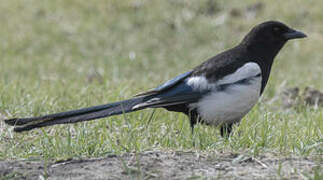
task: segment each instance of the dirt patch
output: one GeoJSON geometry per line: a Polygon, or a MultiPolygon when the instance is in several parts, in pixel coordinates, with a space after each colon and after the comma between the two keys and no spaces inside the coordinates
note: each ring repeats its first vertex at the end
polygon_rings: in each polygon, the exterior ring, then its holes
{"type": "Polygon", "coordinates": [[[303,105],[314,106],[314,108],[318,108],[320,105],[322,108],[323,104],[323,92],[317,89],[311,87],[307,87],[301,92],[299,87],[294,87],[292,88],[288,88],[282,91],[281,96],[281,97],[283,108],[287,109],[288,108],[296,107],[299,105],[303,105]]]}
{"type": "Polygon", "coordinates": [[[148,179],[201,179],[212,177],[230,179],[275,179],[279,178],[296,179],[302,179],[310,177],[321,169],[322,159],[315,161],[309,158],[275,158],[268,155],[255,158],[246,155],[232,154],[208,154],[192,152],[146,152],[142,153],[128,153],[120,156],[112,155],[103,158],[95,159],[91,159],[69,160],[46,164],[44,162],[22,161],[0,161],[0,176],[4,179],[127,179],[131,178],[148,179]]]}

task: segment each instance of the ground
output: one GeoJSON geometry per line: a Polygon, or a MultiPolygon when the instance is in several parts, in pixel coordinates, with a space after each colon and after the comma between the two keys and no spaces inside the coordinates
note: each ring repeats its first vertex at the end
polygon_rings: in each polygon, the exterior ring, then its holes
{"type": "Polygon", "coordinates": [[[323,95],[317,92],[323,91],[323,23],[323,1],[311,0],[277,1],[237,0],[228,1],[204,0],[197,1],[167,0],[96,0],[95,3],[84,0],[46,0],[10,1],[0,0],[0,148],[1,174],[4,178],[43,177],[55,178],[57,172],[79,171],[69,177],[77,179],[77,174],[91,175],[94,170],[101,171],[94,166],[112,163],[107,170],[113,170],[114,175],[128,176],[129,172],[122,173],[134,151],[140,156],[140,168],[130,163],[131,171],[129,176],[140,177],[169,176],[166,171],[171,170],[179,178],[186,176],[210,176],[216,173],[229,179],[238,178],[236,172],[249,172],[245,174],[257,179],[256,172],[263,173],[259,176],[270,178],[320,179],[322,175],[323,137],[323,113],[321,104],[323,95]],[[119,101],[155,87],[173,77],[187,71],[213,56],[236,45],[253,26],[268,20],[279,20],[298,30],[306,33],[308,38],[288,42],[275,59],[268,84],[259,102],[243,119],[239,125],[234,126],[232,135],[228,138],[221,138],[218,127],[210,127],[198,124],[192,135],[188,118],[179,113],[170,113],[163,109],[150,109],[78,124],[53,126],[22,133],[14,133],[2,120],[7,118],[36,116],[119,101]],[[167,169],[160,169],[162,163],[170,164],[167,169]],[[160,154],[160,163],[153,163],[158,158],[155,154],[160,154]],[[54,162],[74,159],[58,165],[54,162]],[[172,152],[195,152],[177,154],[172,152]],[[183,169],[179,164],[174,162],[183,162],[183,169]],[[295,168],[289,172],[289,166],[295,168]]]}
{"type": "Polygon", "coordinates": [[[262,155],[256,158],[246,155],[239,154],[221,153],[183,152],[148,151],[140,153],[128,153],[120,156],[114,155],[108,155],[102,158],[82,159],[75,160],[71,159],[54,162],[24,161],[6,161],[0,162],[0,175],[8,179],[67,179],[168,179],[206,179],[210,178],[221,179],[314,179],[319,179],[323,177],[319,175],[319,165],[315,162],[314,157],[301,158],[293,157],[278,157],[274,155],[262,155]]]}

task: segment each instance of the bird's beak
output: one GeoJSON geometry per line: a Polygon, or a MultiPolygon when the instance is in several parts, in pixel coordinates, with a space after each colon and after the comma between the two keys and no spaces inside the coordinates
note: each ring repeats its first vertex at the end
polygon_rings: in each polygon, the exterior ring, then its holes
{"type": "Polygon", "coordinates": [[[295,39],[304,38],[308,36],[302,32],[292,29],[289,30],[289,31],[283,34],[284,38],[287,40],[295,39]]]}

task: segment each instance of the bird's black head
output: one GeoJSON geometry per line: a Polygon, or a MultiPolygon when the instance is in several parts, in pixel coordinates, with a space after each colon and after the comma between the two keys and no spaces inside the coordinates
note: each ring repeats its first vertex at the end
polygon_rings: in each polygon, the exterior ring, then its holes
{"type": "Polygon", "coordinates": [[[242,45],[246,47],[254,53],[256,52],[264,54],[264,52],[268,56],[272,58],[274,58],[287,41],[293,39],[301,38],[305,38],[307,36],[303,33],[295,30],[280,22],[276,21],[267,21],[256,26],[246,35],[241,44],[242,45]]]}
{"type": "Polygon", "coordinates": [[[303,33],[295,30],[280,22],[274,21],[267,21],[256,26],[247,34],[240,44],[236,48],[243,56],[245,61],[253,61],[259,64],[262,72],[262,88],[261,92],[262,92],[268,80],[271,69],[272,64],[275,57],[287,41],[293,39],[304,38],[307,36],[303,33]]]}

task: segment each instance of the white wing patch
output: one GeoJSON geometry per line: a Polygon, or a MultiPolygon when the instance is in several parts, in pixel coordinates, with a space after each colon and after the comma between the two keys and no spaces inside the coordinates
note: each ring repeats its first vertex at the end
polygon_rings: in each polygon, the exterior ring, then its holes
{"type": "Polygon", "coordinates": [[[209,83],[207,79],[203,76],[194,76],[196,77],[191,77],[186,80],[187,85],[191,86],[193,89],[202,90],[212,89],[215,85],[214,83],[209,83]]]}

